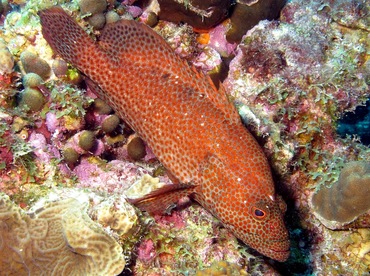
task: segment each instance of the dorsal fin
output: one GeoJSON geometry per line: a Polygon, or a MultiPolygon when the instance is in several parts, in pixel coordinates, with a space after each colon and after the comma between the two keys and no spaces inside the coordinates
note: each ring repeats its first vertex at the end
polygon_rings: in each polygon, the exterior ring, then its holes
{"type": "Polygon", "coordinates": [[[211,90],[207,90],[207,94],[212,103],[219,109],[223,112],[227,119],[236,123],[240,121],[240,117],[236,108],[227,95],[224,87],[222,83],[219,84],[219,89],[217,89],[209,75],[205,75],[212,88],[211,90]]]}

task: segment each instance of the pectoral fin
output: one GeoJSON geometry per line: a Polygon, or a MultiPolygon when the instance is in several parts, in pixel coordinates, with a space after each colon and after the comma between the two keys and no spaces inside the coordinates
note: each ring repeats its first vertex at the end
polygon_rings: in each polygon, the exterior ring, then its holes
{"type": "Polygon", "coordinates": [[[150,215],[157,214],[162,214],[166,213],[170,206],[177,202],[178,200],[195,192],[196,185],[190,184],[182,184],[178,184],[166,185],[158,189],[153,191],[145,196],[137,199],[128,199],[129,202],[133,204],[140,209],[147,211],[150,215]]]}

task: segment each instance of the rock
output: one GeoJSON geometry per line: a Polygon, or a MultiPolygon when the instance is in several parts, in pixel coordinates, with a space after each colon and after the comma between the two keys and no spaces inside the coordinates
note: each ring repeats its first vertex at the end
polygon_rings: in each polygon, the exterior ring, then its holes
{"type": "Polygon", "coordinates": [[[260,21],[266,19],[270,20],[278,18],[280,11],[285,4],[286,0],[250,0],[248,1],[237,1],[230,18],[231,22],[230,28],[227,34],[227,40],[232,43],[233,42],[239,42],[244,34],[245,35],[247,31],[253,27],[260,21]]]}

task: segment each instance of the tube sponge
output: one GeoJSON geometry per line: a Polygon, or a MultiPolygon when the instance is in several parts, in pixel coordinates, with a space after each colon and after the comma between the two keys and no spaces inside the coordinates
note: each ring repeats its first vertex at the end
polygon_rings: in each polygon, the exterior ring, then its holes
{"type": "Polygon", "coordinates": [[[370,163],[355,161],[346,164],[340,174],[338,181],[330,187],[323,187],[312,196],[312,205],[316,216],[327,228],[334,229],[342,228],[343,226],[352,222],[360,216],[370,210],[370,163]]]}

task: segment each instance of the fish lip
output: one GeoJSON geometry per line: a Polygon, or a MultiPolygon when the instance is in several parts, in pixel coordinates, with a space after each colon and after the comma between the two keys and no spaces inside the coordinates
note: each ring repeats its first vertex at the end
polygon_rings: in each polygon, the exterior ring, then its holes
{"type": "Polygon", "coordinates": [[[288,239],[280,239],[278,240],[272,240],[270,241],[274,244],[285,244],[285,248],[280,249],[266,248],[267,252],[269,252],[271,253],[267,255],[268,257],[280,262],[284,262],[289,258],[290,252],[290,240],[288,239]],[[277,258],[276,254],[281,255],[281,256],[277,258]]]}
{"type": "Polygon", "coordinates": [[[290,252],[290,249],[282,250],[280,250],[268,249],[274,252],[281,253],[287,252],[286,253],[290,252]]]}
{"type": "Polygon", "coordinates": [[[264,255],[272,259],[276,260],[280,262],[284,262],[288,259],[290,252],[290,242],[289,238],[284,238],[280,239],[269,239],[268,242],[271,246],[263,248],[265,249],[260,251],[257,248],[257,252],[258,251],[264,255]],[[275,246],[273,245],[284,245],[281,249],[271,248],[275,246]],[[282,255],[282,257],[277,259],[276,254],[278,254],[282,255]],[[266,252],[261,252],[264,251],[266,252]]]}

